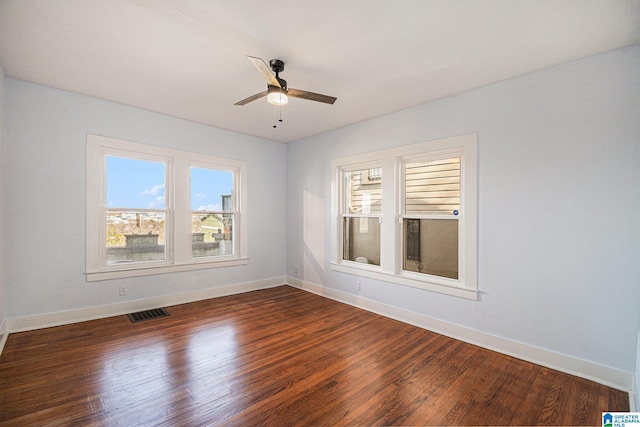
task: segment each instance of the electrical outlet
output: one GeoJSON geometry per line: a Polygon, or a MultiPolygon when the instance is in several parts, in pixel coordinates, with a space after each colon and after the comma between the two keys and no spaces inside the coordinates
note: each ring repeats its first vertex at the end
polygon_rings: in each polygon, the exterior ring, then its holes
{"type": "Polygon", "coordinates": [[[127,294],[127,290],[125,286],[120,286],[119,289],[119,295],[122,296],[126,296],[127,294]]]}
{"type": "Polygon", "coordinates": [[[361,290],[361,282],[358,280],[357,279],[355,286],[355,290],[358,292],[362,291],[361,290]]]}
{"type": "Polygon", "coordinates": [[[298,268],[296,266],[294,269],[294,277],[297,278],[298,278],[299,272],[298,268]]]}

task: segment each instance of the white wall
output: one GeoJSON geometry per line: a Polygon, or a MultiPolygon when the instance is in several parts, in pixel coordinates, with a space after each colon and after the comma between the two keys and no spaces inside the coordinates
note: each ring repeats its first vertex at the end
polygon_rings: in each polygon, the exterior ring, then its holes
{"type": "Polygon", "coordinates": [[[282,144],[248,136],[76,94],[6,78],[5,181],[5,220],[4,237],[6,269],[6,316],[10,319],[152,298],[166,295],[192,292],[234,284],[280,278],[282,282],[285,265],[285,225],[283,220],[286,210],[286,147],[282,144]],[[87,133],[248,161],[249,264],[245,266],[213,269],[89,283],[85,280],[86,140],[87,133]],[[118,286],[125,284],[129,294],[124,297],[118,296],[118,286]]]}
{"type": "Polygon", "coordinates": [[[636,362],[634,380],[634,388],[635,408],[632,408],[632,410],[639,411],[640,409],[640,331],[639,329],[637,339],[636,362]]]}
{"type": "Polygon", "coordinates": [[[632,372],[636,371],[636,344],[639,326],[640,278],[640,118],[640,46],[608,53],[506,81],[330,132],[288,145],[287,274],[330,291],[339,291],[413,312],[534,347],[627,372],[629,387],[632,372]],[[480,301],[472,301],[361,277],[362,292],[355,292],[355,276],[330,270],[331,214],[331,159],[477,131],[479,135],[479,275],[480,301]]]}
{"type": "Polygon", "coordinates": [[[3,345],[3,337],[5,321],[5,308],[6,304],[5,293],[5,268],[3,243],[5,239],[4,226],[4,182],[3,178],[4,162],[5,157],[4,152],[4,128],[5,106],[5,74],[0,66],[0,352],[3,345]]]}

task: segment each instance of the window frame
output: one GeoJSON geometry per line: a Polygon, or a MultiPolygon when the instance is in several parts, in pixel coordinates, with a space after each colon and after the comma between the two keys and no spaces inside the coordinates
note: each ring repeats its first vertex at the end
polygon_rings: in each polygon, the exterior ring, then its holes
{"type": "Polygon", "coordinates": [[[234,160],[192,152],[145,144],[91,134],[87,134],[87,143],[86,272],[87,281],[93,281],[149,275],[248,264],[246,199],[246,187],[247,165],[245,161],[234,160]],[[111,265],[106,264],[106,165],[106,156],[116,156],[142,160],[161,161],[165,162],[165,208],[167,215],[165,226],[165,260],[111,265]],[[190,168],[203,166],[213,169],[233,171],[234,175],[233,202],[235,217],[233,243],[235,252],[231,255],[192,258],[190,168]]]}
{"type": "Polygon", "coordinates": [[[479,298],[477,278],[477,243],[478,239],[477,220],[478,213],[477,202],[477,134],[473,133],[430,141],[337,159],[332,162],[333,175],[332,218],[332,250],[330,268],[335,271],[351,274],[474,300],[479,298]],[[403,230],[403,218],[416,215],[404,215],[404,162],[428,159],[446,158],[451,156],[460,157],[461,161],[460,196],[460,211],[458,217],[458,260],[459,270],[458,279],[453,279],[404,270],[403,265],[404,249],[403,230]],[[343,260],[342,247],[343,237],[342,222],[343,202],[344,198],[341,178],[343,170],[354,169],[376,162],[382,164],[382,174],[385,178],[382,183],[381,250],[381,265],[373,267],[343,260]]]}

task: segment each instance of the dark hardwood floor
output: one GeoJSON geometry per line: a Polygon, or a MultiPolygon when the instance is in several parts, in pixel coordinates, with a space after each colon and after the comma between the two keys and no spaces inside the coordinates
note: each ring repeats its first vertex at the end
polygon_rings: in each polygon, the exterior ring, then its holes
{"type": "Polygon", "coordinates": [[[468,425],[601,425],[601,411],[629,411],[627,393],[455,340],[283,285],[276,288],[170,307],[170,316],[133,324],[124,316],[10,335],[0,359],[0,425],[196,426],[205,425],[468,425]]]}

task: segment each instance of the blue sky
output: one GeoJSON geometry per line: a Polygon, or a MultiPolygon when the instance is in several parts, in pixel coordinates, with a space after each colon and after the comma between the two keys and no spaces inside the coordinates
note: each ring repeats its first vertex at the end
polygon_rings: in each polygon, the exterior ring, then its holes
{"type": "MultiPolygon", "coordinates": [[[[165,163],[147,161],[111,156],[107,156],[107,207],[114,208],[145,208],[165,209],[165,163]]],[[[232,186],[232,172],[198,168],[191,168],[191,210],[221,210],[221,195],[231,194],[232,186]]]]}

